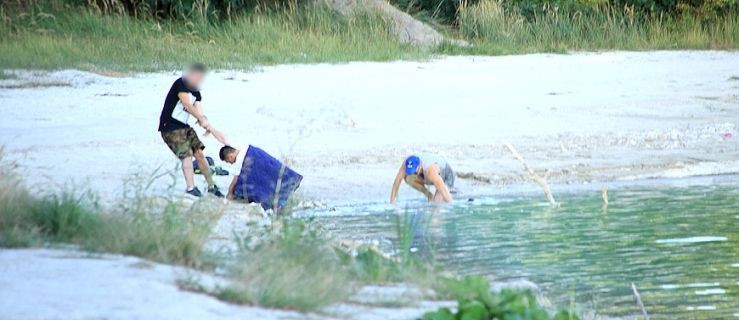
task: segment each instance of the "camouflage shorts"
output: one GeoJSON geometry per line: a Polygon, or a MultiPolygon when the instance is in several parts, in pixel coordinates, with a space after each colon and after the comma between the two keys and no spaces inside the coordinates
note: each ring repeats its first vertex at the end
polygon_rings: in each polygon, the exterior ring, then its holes
{"type": "Polygon", "coordinates": [[[164,141],[173,153],[180,159],[184,159],[193,155],[194,151],[206,149],[205,147],[198,137],[195,131],[191,128],[183,128],[164,132],[160,132],[164,141]]]}

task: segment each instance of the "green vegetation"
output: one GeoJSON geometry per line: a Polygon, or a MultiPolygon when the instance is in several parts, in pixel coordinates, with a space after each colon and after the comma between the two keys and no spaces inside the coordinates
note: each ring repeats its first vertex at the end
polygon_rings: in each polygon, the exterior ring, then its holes
{"type": "Polygon", "coordinates": [[[362,15],[347,19],[323,7],[313,7],[303,10],[283,10],[243,15],[214,24],[200,20],[166,20],[140,19],[125,15],[103,15],[91,9],[80,8],[75,10],[36,6],[31,6],[18,15],[17,9],[0,9],[0,67],[47,69],[69,67],[91,70],[149,71],[178,69],[194,61],[199,61],[216,68],[248,69],[256,64],[338,62],[357,60],[389,60],[423,57],[419,50],[402,46],[389,35],[386,24],[378,16],[362,15]]]}
{"type": "MultiPolygon", "coordinates": [[[[669,0],[505,0],[496,2],[503,7],[507,13],[514,13],[530,20],[534,20],[550,10],[556,11],[563,17],[596,12],[605,7],[622,8],[633,13],[676,16],[683,15],[689,15],[702,18],[711,18],[719,16],[728,16],[735,12],[739,3],[735,0],[695,0],[691,1],[669,0]]],[[[449,24],[454,24],[460,20],[460,11],[490,0],[471,0],[459,1],[437,0],[389,0],[395,5],[411,13],[449,24]]]]}
{"type": "Polygon", "coordinates": [[[97,204],[95,196],[89,192],[54,194],[39,196],[32,195],[14,171],[15,166],[4,161],[2,152],[0,148],[0,177],[0,223],[0,247],[17,247],[40,246],[52,243],[70,243],[95,252],[107,252],[133,255],[161,262],[196,266],[200,265],[203,246],[210,232],[212,222],[220,213],[217,207],[198,205],[188,208],[178,203],[161,199],[133,198],[122,199],[121,204],[108,212],[100,213],[104,210],[97,204]]]}
{"type": "Polygon", "coordinates": [[[392,34],[386,20],[377,15],[365,14],[348,18],[312,1],[284,0],[265,0],[205,1],[181,0],[168,2],[154,1],[102,0],[89,1],[54,0],[50,1],[7,1],[0,5],[0,68],[76,68],[95,71],[150,71],[179,69],[193,61],[201,61],[214,68],[247,69],[259,64],[302,63],[420,59],[436,54],[502,54],[612,49],[632,50],[671,49],[736,49],[739,44],[739,7],[734,0],[684,3],[664,0],[639,1],[625,0],[602,1],[562,0],[544,3],[539,0],[496,1],[492,0],[462,1],[432,0],[392,1],[395,5],[434,25],[449,37],[464,39],[473,45],[464,47],[447,44],[425,50],[400,44],[392,34]]]}
{"type": "Polygon", "coordinates": [[[459,32],[474,44],[470,49],[445,48],[447,52],[461,52],[485,54],[496,53],[541,52],[565,52],[569,50],[623,49],[628,50],[661,49],[734,49],[739,43],[739,16],[731,15],[708,22],[691,15],[680,16],[654,15],[632,11],[628,8],[618,8],[606,6],[572,15],[564,14],[552,8],[542,12],[533,19],[528,20],[519,14],[505,10],[501,3],[493,0],[484,0],[475,5],[461,8],[459,14],[459,32]]]}
{"type": "Polygon", "coordinates": [[[228,263],[229,276],[234,281],[231,286],[218,289],[210,293],[223,300],[243,304],[252,304],[301,310],[314,310],[329,304],[342,301],[356,288],[362,285],[406,282],[428,288],[432,287],[437,279],[429,262],[410,255],[407,247],[399,249],[400,255],[391,259],[387,258],[371,247],[361,246],[347,250],[330,241],[317,226],[302,220],[276,219],[272,225],[261,232],[239,240],[239,249],[234,262],[228,263]]]}
{"type": "Polygon", "coordinates": [[[218,298],[236,303],[261,305],[302,310],[312,310],[345,299],[353,288],[347,269],[341,262],[339,255],[324,238],[320,237],[316,231],[300,221],[291,221],[277,220],[273,222],[280,227],[272,227],[256,239],[250,237],[244,241],[235,263],[231,266],[229,274],[234,281],[231,286],[217,290],[215,294],[218,298]],[[255,246],[248,245],[256,241],[255,246]]]}
{"type": "Polygon", "coordinates": [[[443,291],[447,293],[458,301],[459,305],[456,314],[447,308],[443,308],[437,311],[426,313],[421,319],[426,320],[486,320],[499,319],[503,320],[514,319],[545,320],[549,319],[560,320],[575,320],[579,318],[571,312],[561,311],[553,316],[537,305],[535,296],[529,291],[519,291],[503,290],[498,293],[491,293],[489,283],[482,277],[468,276],[460,280],[448,279],[441,283],[444,287],[443,291]]]}

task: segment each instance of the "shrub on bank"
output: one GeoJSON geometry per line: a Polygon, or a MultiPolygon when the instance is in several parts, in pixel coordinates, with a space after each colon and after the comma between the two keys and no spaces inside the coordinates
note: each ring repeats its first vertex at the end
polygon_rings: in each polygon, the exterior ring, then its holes
{"type": "Polygon", "coordinates": [[[579,319],[574,313],[564,310],[552,315],[544,309],[537,305],[535,296],[529,291],[521,291],[503,290],[497,293],[491,292],[489,284],[484,278],[475,276],[468,276],[461,279],[446,279],[440,283],[440,290],[458,301],[458,310],[454,312],[447,308],[442,308],[437,311],[424,314],[421,320],[492,320],[497,319],[504,320],[508,319],[553,320],[575,320],[579,319]]]}
{"type": "Polygon", "coordinates": [[[232,282],[230,286],[216,290],[213,294],[220,299],[236,303],[302,310],[313,310],[326,305],[344,300],[353,290],[354,283],[349,276],[348,268],[341,260],[340,255],[336,252],[325,238],[321,236],[307,224],[299,220],[294,221],[278,219],[273,221],[273,227],[266,229],[264,234],[251,236],[241,241],[242,244],[234,262],[229,262],[228,274],[232,282]]]}

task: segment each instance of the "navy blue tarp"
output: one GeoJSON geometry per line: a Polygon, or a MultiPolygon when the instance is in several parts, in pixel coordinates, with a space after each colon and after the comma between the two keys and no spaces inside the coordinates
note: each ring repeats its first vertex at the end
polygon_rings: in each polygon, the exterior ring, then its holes
{"type": "Polygon", "coordinates": [[[244,158],[234,191],[234,198],[259,203],[266,210],[275,208],[280,209],[285,206],[290,196],[299,186],[303,177],[299,174],[286,166],[260,148],[250,145],[244,158]]]}

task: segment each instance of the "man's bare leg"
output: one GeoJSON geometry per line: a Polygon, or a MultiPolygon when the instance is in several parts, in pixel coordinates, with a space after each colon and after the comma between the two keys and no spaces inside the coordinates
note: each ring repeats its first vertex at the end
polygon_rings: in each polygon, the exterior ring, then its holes
{"type": "Polygon", "coordinates": [[[433,195],[425,186],[422,181],[412,176],[408,176],[405,178],[405,182],[411,186],[413,188],[422,193],[426,196],[429,201],[432,201],[433,197],[433,195]]]}
{"type": "Polygon", "coordinates": [[[202,174],[205,178],[208,184],[208,188],[210,188],[214,186],[214,184],[211,172],[207,160],[204,155],[202,151],[203,150],[198,150],[194,152],[194,156],[196,159],[198,163],[198,165],[202,174]]]}
{"type": "Polygon", "coordinates": [[[187,190],[190,190],[195,187],[194,182],[194,170],[191,156],[188,156],[181,160],[182,162],[182,169],[185,179],[187,187],[187,190]]]}

